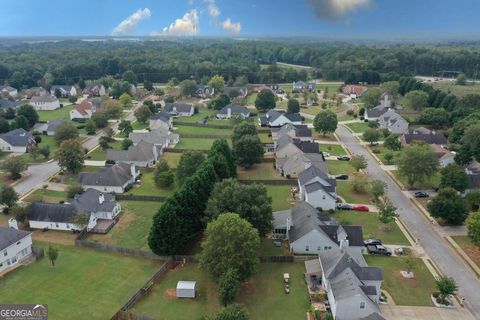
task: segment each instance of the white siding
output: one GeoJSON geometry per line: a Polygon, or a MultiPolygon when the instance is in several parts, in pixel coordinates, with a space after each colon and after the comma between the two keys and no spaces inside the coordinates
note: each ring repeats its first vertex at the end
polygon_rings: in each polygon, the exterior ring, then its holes
{"type": "Polygon", "coordinates": [[[58,100],[51,102],[33,102],[31,103],[35,110],[39,111],[46,110],[54,110],[60,108],[60,104],[58,100]]]}
{"type": "Polygon", "coordinates": [[[2,139],[0,139],[0,150],[3,152],[22,153],[26,153],[27,150],[26,147],[16,147],[12,146],[8,143],[2,139]]]}
{"type": "Polygon", "coordinates": [[[330,210],[330,209],[334,210],[336,207],[336,199],[334,199],[331,195],[320,189],[314,192],[309,193],[305,193],[305,201],[313,206],[313,207],[317,208],[321,208],[324,210],[330,210]]]}
{"type": "Polygon", "coordinates": [[[90,188],[103,192],[110,193],[123,193],[127,184],[124,186],[100,186],[86,185],[82,185],[83,189],[86,190],[90,188]]]}
{"type": "Polygon", "coordinates": [[[323,234],[316,230],[315,229],[294,242],[290,242],[290,248],[293,253],[298,254],[316,254],[321,252],[330,250],[338,248],[338,245],[329,238],[323,234]]]}
{"type": "Polygon", "coordinates": [[[31,254],[31,248],[32,244],[31,233],[25,237],[17,242],[11,245],[3,250],[0,250],[0,273],[3,271],[16,265],[18,262],[27,257],[31,254]]]}

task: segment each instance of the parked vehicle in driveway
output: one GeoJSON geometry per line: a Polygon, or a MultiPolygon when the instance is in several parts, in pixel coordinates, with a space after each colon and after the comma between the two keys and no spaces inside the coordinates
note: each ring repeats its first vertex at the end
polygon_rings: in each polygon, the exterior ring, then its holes
{"type": "Polygon", "coordinates": [[[340,210],[352,210],[352,206],[348,204],[344,203],[341,203],[337,204],[337,209],[340,210]]]}
{"type": "Polygon", "coordinates": [[[362,205],[357,205],[352,207],[352,210],[357,211],[365,212],[369,212],[369,207],[362,205]]]}
{"type": "Polygon", "coordinates": [[[391,256],[392,254],[392,250],[382,245],[368,245],[367,247],[366,245],[367,251],[368,253],[372,255],[382,255],[391,256]]]}
{"type": "Polygon", "coordinates": [[[428,198],[429,196],[430,195],[426,192],[419,191],[414,193],[415,198],[428,198]]]}
{"type": "Polygon", "coordinates": [[[330,153],[326,152],[322,152],[323,156],[326,157],[330,157],[330,153]]]}
{"type": "Polygon", "coordinates": [[[340,175],[336,175],[335,178],[337,180],[348,180],[349,178],[350,177],[346,174],[338,174],[340,175]]]}
{"type": "Polygon", "coordinates": [[[350,157],[345,155],[341,156],[339,156],[338,155],[337,160],[342,161],[350,161],[350,157]]]}
{"type": "Polygon", "coordinates": [[[373,239],[368,239],[364,240],[364,244],[365,246],[374,245],[382,245],[382,244],[381,240],[377,239],[375,239],[371,238],[373,239]]]}

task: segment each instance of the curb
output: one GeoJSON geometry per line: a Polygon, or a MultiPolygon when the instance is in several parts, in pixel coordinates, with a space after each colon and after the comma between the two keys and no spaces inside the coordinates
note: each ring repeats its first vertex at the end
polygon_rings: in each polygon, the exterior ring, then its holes
{"type": "Polygon", "coordinates": [[[462,259],[475,274],[479,279],[480,277],[480,269],[471,259],[464,251],[450,236],[445,236],[447,237],[443,237],[446,241],[452,248],[462,259]]]}

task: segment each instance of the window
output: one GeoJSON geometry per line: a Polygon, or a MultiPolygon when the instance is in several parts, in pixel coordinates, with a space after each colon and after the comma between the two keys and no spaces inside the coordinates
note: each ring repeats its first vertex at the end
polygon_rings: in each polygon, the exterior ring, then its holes
{"type": "Polygon", "coordinates": [[[309,246],[307,245],[305,249],[305,251],[309,251],[309,246]]]}
{"type": "Polygon", "coordinates": [[[57,228],[59,228],[59,224],[57,223],[55,224],[57,228]]]}
{"type": "Polygon", "coordinates": [[[365,302],[360,302],[360,309],[364,309],[365,307],[365,302]]]}
{"type": "Polygon", "coordinates": [[[325,194],[324,196],[323,194],[322,199],[325,200],[326,198],[325,194]]]}
{"type": "Polygon", "coordinates": [[[4,256],[7,256],[7,250],[4,250],[4,256]]]}
{"type": "Polygon", "coordinates": [[[20,245],[21,243],[21,241],[19,241],[15,244],[20,245]]]}
{"type": "Polygon", "coordinates": [[[318,246],[317,249],[317,251],[321,251],[321,246],[318,246]]]}

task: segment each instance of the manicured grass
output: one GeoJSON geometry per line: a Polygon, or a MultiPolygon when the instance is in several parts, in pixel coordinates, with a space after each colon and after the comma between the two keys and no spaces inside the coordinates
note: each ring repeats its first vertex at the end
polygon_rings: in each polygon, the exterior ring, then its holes
{"type": "Polygon", "coordinates": [[[346,121],[353,120],[356,119],[352,116],[354,115],[349,115],[345,113],[344,113],[337,115],[338,122],[339,121],[346,121]]]}
{"type": "MultiPolygon", "coordinates": [[[[417,189],[431,189],[432,187],[436,187],[440,184],[440,180],[441,176],[439,172],[437,172],[434,176],[427,180],[423,182],[416,182],[413,187],[417,189]]],[[[406,187],[408,188],[409,187],[407,181],[407,179],[398,172],[400,171],[393,171],[394,176],[406,187]]]]}
{"type": "Polygon", "coordinates": [[[367,193],[360,193],[356,192],[353,190],[351,180],[344,181],[338,180],[337,182],[336,191],[337,189],[337,194],[344,199],[347,203],[364,204],[368,204],[370,201],[371,196],[367,193]]]}
{"type": "Polygon", "coordinates": [[[192,135],[221,135],[226,137],[224,138],[228,138],[232,133],[232,129],[221,129],[205,127],[187,126],[180,125],[175,127],[178,129],[174,132],[181,135],[187,134],[192,135]]]}
{"type": "MultiPolygon", "coordinates": [[[[9,273],[0,280],[0,302],[5,303],[22,303],[34,304],[41,303],[48,304],[49,312],[49,319],[55,320],[68,319],[110,319],[116,312],[128,299],[155,271],[159,267],[158,263],[142,259],[110,254],[69,246],[54,245],[59,249],[59,254],[55,268],[52,268],[49,261],[46,257],[27,266],[23,266],[9,273]]],[[[46,249],[46,244],[41,244],[40,245],[46,249]]]]}
{"type": "Polygon", "coordinates": [[[286,210],[296,205],[291,196],[291,186],[285,185],[266,185],[267,192],[270,197],[272,197],[272,208],[274,212],[279,211],[286,210]]]}
{"type": "Polygon", "coordinates": [[[142,171],[142,174],[140,178],[140,185],[134,185],[132,189],[127,192],[136,195],[141,195],[164,196],[170,196],[175,191],[173,186],[169,189],[160,188],[155,184],[154,179],[154,171],[142,171]]]}
{"type": "MultiPolygon", "coordinates": [[[[213,315],[221,309],[219,302],[216,285],[206,273],[200,269],[197,264],[188,264],[184,267],[180,266],[171,271],[154,286],[148,296],[139,301],[133,308],[133,312],[163,320],[178,320],[197,319],[203,315],[213,315]],[[197,280],[197,295],[195,299],[175,299],[175,290],[178,280],[197,280]]],[[[252,320],[269,319],[304,319],[308,304],[306,287],[303,278],[304,267],[303,263],[281,264],[260,264],[257,274],[244,284],[236,300],[246,305],[252,320]],[[283,274],[286,272],[290,273],[291,291],[288,295],[283,292],[283,274]]]]}
{"type": "Polygon", "coordinates": [[[27,202],[44,201],[42,202],[56,203],[67,200],[67,196],[66,192],[43,189],[37,189],[32,193],[23,200],[27,202]]]}
{"type": "MultiPolygon", "coordinates": [[[[216,139],[208,139],[186,138],[180,138],[180,139],[179,143],[174,147],[177,149],[198,150],[210,150],[211,147],[216,139]]],[[[231,140],[227,139],[229,140],[227,140],[230,146],[231,146],[231,140]]]]}
{"type": "Polygon", "coordinates": [[[196,122],[202,120],[206,117],[215,116],[218,111],[216,110],[204,108],[199,108],[198,113],[190,117],[183,117],[175,118],[174,120],[174,124],[175,126],[175,121],[184,122],[196,122]]]}
{"type": "Polygon", "coordinates": [[[430,296],[432,292],[437,291],[434,278],[427,268],[422,260],[418,258],[406,257],[365,256],[366,260],[369,266],[373,266],[381,268],[383,272],[384,280],[382,284],[382,289],[386,290],[390,294],[397,305],[418,306],[432,306],[432,304],[430,296]],[[406,270],[405,259],[410,259],[414,266],[412,270],[416,278],[410,279],[403,278],[399,271],[406,270]]]}
{"type": "Polygon", "coordinates": [[[165,152],[161,157],[161,159],[163,159],[167,161],[167,162],[171,168],[175,168],[177,167],[180,160],[182,154],[181,153],[165,152]]]}
{"type": "Polygon", "coordinates": [[[147,123],[142,123],[138,121],[136,121],[132,123],[132,126],[133,130],[142,130],[146,129],[149,125],[148,121],[147,123]]]}
{"type": "Polygon", "coordinates": [[[402,245],[409,246],[410,244],[398,226],[395,222],[388,224],[389,231],[380,230],[380,226],[382,225],[378,219],[378,214],[374,212],[365,212],[345,211],[337,210],[332,217],[338,222],[343,224],[347,221],[349,225],[357,225],[362,226],[364,239],[373,238],[377,238],[382,240],[386,244],[402,245]]]}
{"type": "Polygon", "coordinates": [[[106,243],[111,243],[121,247],[126,247],[150,251],[148,244],[148,236],[152,222],[153,216],[155,215],[162,204],[161,202],[141,201],[120,201],[122,208],[122,212],[118,223],[106,235],[98,234],[89,234],[87,240],[106,243]]]}
{"type": "Polygon", "coordinates": [[[347,153],[343,147],[339,144],[320,144],[320,151],[323,152],[327,152],[332,156],[338,156],[347,154],[347,153]]]}
{"type": "Polygon", "coordinates": [[[268,135],[270,134],[266,132],[260,132],[262,133],[258,133],[258,136],[261,142],[264,143],[273,143],[272,137],[268,135]]]}
{"type": "Polygon", "coordinates": [[[290,254],[288,244],[287,240],[282,242],[282,247],[275,247],[273,243],[275,241],[272,239],[266,238],[262,238],[261,241],[259,252],[258,256],[277,256],[288,255],[290,254]]]}
{"type": "Polygon", "coordinates": [[[261,162],[263,163],[256,164],[251,167],[247,169],[242,167],[238,167],[237,172],[237,178],[241,180],[284,180],[285,178],[280,175],[273,167],[274,163],[272,162],[261,162]]]}
{"type": "MultiPolygon", "coordinates": [[[[107,150],[104,150],[100,147],[98,147],[89,153],[87,155],[88,160],[93,160],[102,161],[107,160],[107,150]]],[[[121,149],[122,141],[116,140],[116,141],[109,143],[110,149],[122,150],[121,149]]]]}
{"type": "Polygon", "coordinates": [[[258,94],[257,93],[253,93],[253,94],[248,95],[246,100],[246,104],[249,105],[254,105],[258,94]]]}
{"type": "Polygon", "coordinates": [[[330,174],[334,175],[343,174],[347,174],[352,175],[355,171],[355,169],[351,166],[349,161],[328,160],[327,159],[328,170],[330,174]]]}
{"type": "Polygon", "coordinates": [[[59,119],[62,119],[66,121],[70,121],[70,112],[73,108],[75,106],[71,105],[69,106],[65,106],[65,107],[50,111],[38,111],[39,119],[41,121],[47,121],[59,119]]]}
{"type": "Polygon", "coordinates": [[[474,244],[468,236],[452,236],[453,239],[463,250],[474,262],[477,266],[480,266],[480,247],[474,244]]]}
{"type": "Polygon", "coordinates": [[[383,145],[378,145],[374,146],[369,146],[369,147],[372,151],[380,160],[383,164],[391,164],[395,164],[396,158],[401,152],[402,151],[393,151],[384,147],[383,145]],[[393,161],[392,159],[390,163],[388,163],[385,159],[385,154],[388,154],[386,153],[390,153],[394,155],[393,161]]]}
{"type": "Polygon", "coordinates": [[[436,82],[428,83],[434,87],[435,89],[439,89],[447,93],[451,93],[457,96],[458,97],[462,97],[468,94],[477,94],[480,90],[480,84],[476,83],[477,84],[473,84],[469,83],[469,84],[464,86],[462,85],[456,85],[456,81],[439,81],[441,82],[436,82]]]}
{"type": "Polygon", "coordinates": [[[356,123],[350,123],[345,125],[350,128],[353,132],[358,133],[362,133],[366,131],[366,130],[370,128],[367,122],[360,122],[356,123]]]}

